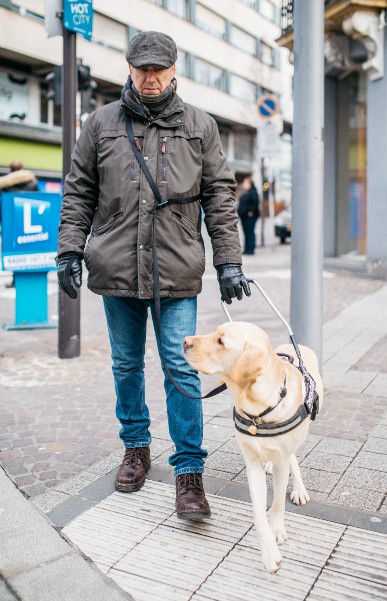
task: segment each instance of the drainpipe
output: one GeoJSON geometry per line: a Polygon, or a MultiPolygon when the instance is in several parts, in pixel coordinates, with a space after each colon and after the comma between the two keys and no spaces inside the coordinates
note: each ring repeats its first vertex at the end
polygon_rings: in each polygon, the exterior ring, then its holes
{"type": "Polygon", "coordinates": [[[310,347],[316,352],[321,367],[322,357],[322,306],[323,284],[323,167],[324,87],[324,3],[320,0],[294,0],[294,93],[292,229],[291,278],[291,324],[297,341],[310,347]]]}

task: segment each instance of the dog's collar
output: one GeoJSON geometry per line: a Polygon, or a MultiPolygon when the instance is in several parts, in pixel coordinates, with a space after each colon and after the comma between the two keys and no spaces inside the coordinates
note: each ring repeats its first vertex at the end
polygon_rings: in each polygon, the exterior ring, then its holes
{"type": "Polygon", "coordinates": [[[275,408],[279,404],[286,394],[286,387],[284,395],[273,408],[269,408],[257,416],[253,416],[244,412],[249,419],[247,420],[238,413],[234,407],[233,417],[236,429],[245,434],[252,436],[274,436],[284,434],[292,430],[308,417],[313,421],[318,413],[319,409],[319,398],[316,387],[316,383],[302,364],[302,367],[297,367],[302,373],[306,391],[304,401],[295,414],[289,419],[283,422],[269,425],[261,423],[261,417],[267,414],[275,408]]]}

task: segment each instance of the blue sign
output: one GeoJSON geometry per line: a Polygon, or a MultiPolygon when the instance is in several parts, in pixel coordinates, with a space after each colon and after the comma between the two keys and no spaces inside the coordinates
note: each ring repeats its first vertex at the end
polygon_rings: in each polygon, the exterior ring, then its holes
{"type": "Polygon", "coordinates": [[[55,259],[56,254],[59,218],[60,214],[61,198],[60,194],[32,192],[9,192],[1,194],[2,212],[2,265],[4,270],[16,271],[35,270],[49,270],[56,269],[55,259]]]}
{"type": "Polygon", "coordinates": [[[279,111],[279,107],[278,102],[275,96],[269,95],[264,95],[259,98],[257,102],[257,106],[258,112],[260,118],[265,120],[273,118],[279,111]]]}
{"type": "Polygon", "coordinates": [[[80,34],[88,40],[90,41],[92,36],[93,16],[94,11],[93,8],[92,0],[85,0],[81,1],[77,0],[64,0],[63,27],[69,30],[80,34]]]}

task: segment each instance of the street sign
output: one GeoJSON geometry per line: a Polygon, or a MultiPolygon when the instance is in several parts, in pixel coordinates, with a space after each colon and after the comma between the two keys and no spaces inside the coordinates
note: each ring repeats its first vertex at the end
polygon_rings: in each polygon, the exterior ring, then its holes
{"type": "Polygon", "coordinates": [[[279,110],[279,106],[278,101],[275,96],[271,95],[263,95],[258,99],[257,104],[257,108],[260,119],[265,120],[270,120],[278,114],[279,110]]]}
{"type": "Polygon", "coordinates": [[[26,192],[9,192],[2,194],[2,265],[4,270],[16,271],[46,271],[56,269],[55,259],[56,255],[59,217],[61,201],[61,195],[52,193],[26,192]]]}
{"type": "Polygon", "coordinates": [[[88,40],[90,41],[92,36],[93,14],[93,7],[92,0],[64,0],[63,9],[64,7],[63,18],[63,27],[69,30],[80,34],[88,40]]]}
{"type": "Polygon", "coordinates": [[[259,152],[260,156],[267,158],[273,158],[277,155],[278,151],[278,144],[279,140],[278,131],[278,124],[274,121],[268,121],[263,123],[263,125],[258,128],[258,140],[259,152]]]}

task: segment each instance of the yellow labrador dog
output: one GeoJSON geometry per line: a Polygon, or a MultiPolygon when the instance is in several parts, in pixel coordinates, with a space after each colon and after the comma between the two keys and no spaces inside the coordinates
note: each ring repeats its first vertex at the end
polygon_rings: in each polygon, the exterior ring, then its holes
{"type": "Polygon", "coordinates": [[[287,537],[284,521],[285,501],[290,468],[293,484],[291,500],[298,505],[307,503],[310,498],[302,480],[295,453],[306,438],[310,421],[309,413],[305,408],[304,400],[316,389],[321,407],[323,392],[323,387],[316,356],[312,350],[304,346],[299,347],[305,368],[312,378],[312,385],[291,360],[297,356],[291,344],[282,345],[274,350],[266,333],[260,327],[244,322],[232,322],[221,325],[212,335],[185,337],[184,350],[187,360],[192,367],[205,374],[219,376],[222,382],[226,383],[234,398],[235,405],[234,416],[236,436],[246,463],[247,473],[254,514],[254,523],[258,535],[264,566],[267,571],[274,573],[279,569],[282,558],[278,546],[286,541],[287,537]],[[269,524],[266,512],[267,497],[266,476],[263,465],[272,461],[274,495],[269,524]],[[281,358],[277,353],[288,354],[281,358]]]}

